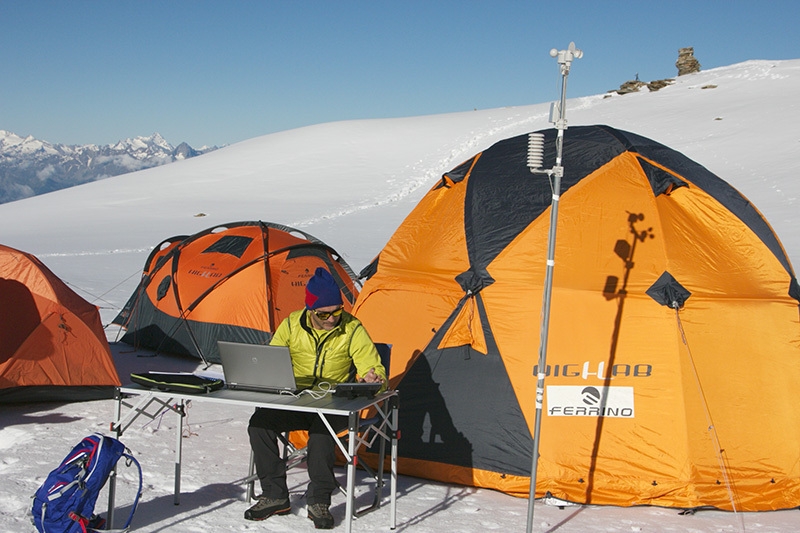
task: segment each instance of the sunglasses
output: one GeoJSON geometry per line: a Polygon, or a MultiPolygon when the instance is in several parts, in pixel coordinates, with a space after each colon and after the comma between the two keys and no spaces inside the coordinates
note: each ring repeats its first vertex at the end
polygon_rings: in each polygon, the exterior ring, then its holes
{"type": "Polygon", "coordinates": [[[332,316],[337,317],[341,315],[343,311],[342,307],[330,312],[326,312],[314,310],[314,314],[321,320],[326,320],[332,316]]]}

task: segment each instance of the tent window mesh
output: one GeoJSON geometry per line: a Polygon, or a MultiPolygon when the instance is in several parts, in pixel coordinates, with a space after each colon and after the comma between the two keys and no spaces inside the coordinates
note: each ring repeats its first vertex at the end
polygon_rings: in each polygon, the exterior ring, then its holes
{"type": "Polygon", "coordinates": [[[219,253],[225,253],[241,258],[247,248],[253,240],[251,237],[239,236],[224,236],[203,251],[203,253],[210,253],[214,252],[219,253]]]}

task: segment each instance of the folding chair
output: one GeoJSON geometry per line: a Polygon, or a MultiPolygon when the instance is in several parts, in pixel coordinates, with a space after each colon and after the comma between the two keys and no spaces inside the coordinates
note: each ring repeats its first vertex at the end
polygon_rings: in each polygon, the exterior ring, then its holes
{"type": "MultiPolygon", "coordinates": [[[[360,460],[357,453],[355,458],[356,466],[360,466],[376,483],[373,502],[368,506],[361,509],[355,509],[353,515],[358,517],[380,507],[383,487],[385,486],[384,475],[384,468],[386,453],[386,443],[390,436],[386,433],[390,430],[388,423],[389,418],[387,413],[375,413],[372,417],[359,419],[359,424],[357,438],[364,446],[365,450],[372,447],[376,439],[380,436],[377,458],[377,471],[372,469],[367,462],[360,460]]],[[[391,345],[383,343],[375,343],[376,347],[380,356],[381,363],[384,367],[388,378],[390,373],[391,351],[391,345]]],[[[346,494],[345,490],[339,484],[339,489],[346,494]]],[[[345,437],[339,440],[344,441],[345,437]]],[[[393,407],[389,406],[389,411],[393,407]]]]}
{"type": "MultiPolygon", "coordinates": [[[[388,416],[378,413],[373,417],[359,419],[358,438],[366,449],[371,448],[378,436],[383,436],[379,441],[379,447],[377,461],[377,470],[373,470],[368,464],[357,457],[353,459],[366,473],[376,481],[375,494],[372,504],[360,510],[354,510],[354,516],[358,517],[380,507],[384,482],[384,469],[388,423],[388,416]]],[[[279,434],[279,439],[286,462],[287,470],[306,461],[307,447],[297,448],[290,442],[288,433],[279,434]]],[[[255,470],[254,455],[251,449],[248,474],[244,481],[247,485],[246,497],[248,504],[255,496],[255,482],[258,478],[255,470]]],[[[390,367],[391,355],[391,345],[380,343],[375,344],[388,377],[390,367]]],[[[346,451],[347,430],[339,435],[339,447],[346,451]]],[[[345,494],[345,489],[338,483],[340,490],[345,494]]]]}

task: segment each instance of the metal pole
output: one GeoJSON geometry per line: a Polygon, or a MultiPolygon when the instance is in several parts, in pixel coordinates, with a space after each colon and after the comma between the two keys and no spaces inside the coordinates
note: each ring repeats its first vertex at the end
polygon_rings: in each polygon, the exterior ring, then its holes
{"type": "MultiPolygon", "coordinates": [[[[566,127],[565,111],[567,79],[572,59],[582,57],[582,52],[575,48],[574,42],[570,42],[568,50],[551,50],[550,55],[558,58],[562,77],[562,87],[558,119],[556,123],[557,132],[556,147],[556,165],[549,171],[540,171],[552,176],[552,195],[547,255],[545,283],[543,293],[542,316],[537,378],[535,420],[527,524],[527,533],[531,533],[534,519],[534,508],[538,463],[538,456],[546,370],[546,360],[549,326],[553,273],[555,262],[556,232],[561,181],[563,175],[562,156],[564,131],[566,127]]],[[[537,172],[534,168],[531,172],[537,172]]]]}
{"type": "MultiPolygon", "coordinates": [[[[108,499],[108,507],[106,520],[109,529],[113,529],[115,513],[115,500],[116,488],[117,468],[116,463],[110,473],[108,484],[109,488],[108,499]]],[[[111,430],[115,432],[115,435],[118,440],[120,439],[123,431],[122,425],[120,423],[123,397],[119,389],[116,389],[115,396],[114,422],[111,426],[111,430]]]]}

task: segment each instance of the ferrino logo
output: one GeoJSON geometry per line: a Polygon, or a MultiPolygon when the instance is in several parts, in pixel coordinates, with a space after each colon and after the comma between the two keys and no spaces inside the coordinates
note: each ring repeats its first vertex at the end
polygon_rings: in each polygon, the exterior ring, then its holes
{"type": "MultiPolygon", "coordinates": [[[[304,287],[306,284],[308,279],[312,277],[312,273],[307,267],[304,272],[297,275],[297,277],[301,279],[291,281],[290,285],[294,287],[304,287]]],[[[290,273],[286,270],[282,270],[282,274],[283,273],[287,275],[290,273]]]]}
{"type": "Polygon", "coordinates": [[[224,274],[218,271],[218,269],[214,263],[209,264],[211,265],[205,265],[195,269],[190,269],[187,271],[189,274],[205,278],[220,278],[224,277],[224,274]]]}
{"type": "Polygon", "coordinates": [[[551,416],[611,417],[616,418],[634,418],[634,387],[562,386],[546,386],[547,414],[551,416]]]}
{"type": "MultiPolygon", "coordinates": [[[[588,383],[583,385],[548,385],[546,389],[547,415],[552,416],[564,416],[630,418],[635,418],[634,395],[634,386],[602,386],[588,383]]],[[[601,381],[605,384],[611,383],[616,378],[650,378],[654,372],[651,364],[615,364],[607,368],[605,362],[594,363],[588,361],[581,363],[574,363],[559,365],[546,365],[545,377],[575,378],[587,381],[601,381]]],[[[534,375],[538,375],[538,364],[534,369],[534,375]]]]}

